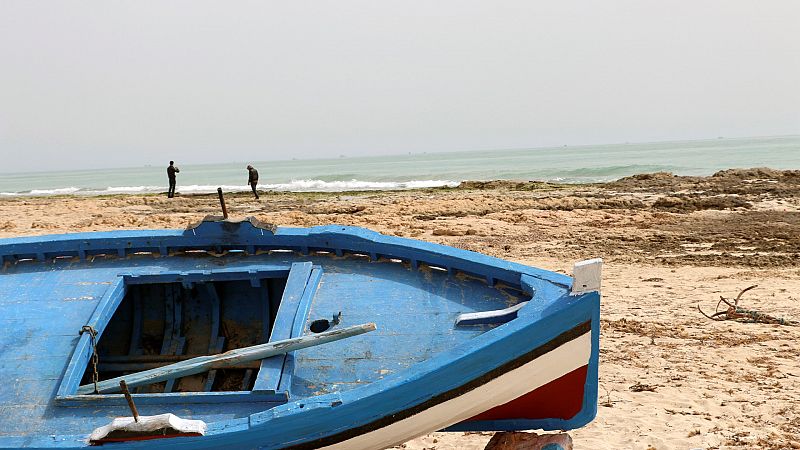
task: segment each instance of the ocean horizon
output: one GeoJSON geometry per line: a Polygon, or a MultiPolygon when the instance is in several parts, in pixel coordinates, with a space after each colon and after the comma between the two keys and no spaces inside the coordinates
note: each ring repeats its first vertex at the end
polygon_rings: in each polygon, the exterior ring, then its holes
{"type": "MultiPolygon", "coordinates": [[[[260,172],[259,189],[295,192],[331,192],[361,190],[394,190],[432,187],[457,186],[461,181],[498,180],[531,180],[565,183],[586,183],[605,182],[640,173],[669,172],[679,175],[709,175],[719,170],[733,168],[768,167],[775,169],[800,169],[800,135],[744,138],[722,138],[705,140],[572,146],[506,150],[468,151],[322,159],[301,159],[251,162],[260,172]]],[[[61,195],[99,195],[167,192],[166,159],[162,165],[109,169],[76,170],[28,173],[0,173],[0,196],[7,197],[61,195]]],[[[177,193],[189,194],[214,192],[220,186],[227,192],[248,191],[246,163],[202,164],[185,164],[175,161],[180,170],[177,181],[177,193]]]]}

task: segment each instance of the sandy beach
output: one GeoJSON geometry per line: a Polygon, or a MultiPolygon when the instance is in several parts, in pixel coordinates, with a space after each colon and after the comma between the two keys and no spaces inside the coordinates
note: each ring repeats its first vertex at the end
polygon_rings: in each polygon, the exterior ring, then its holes
{"type": "MultiPolygon", "coordinates": [[[[243,192],[225,197],[233,217],[257,216],[260,220],[284,226],[309,226],[335,223],[366,227],[380,232],[446,244],[569,274],[574,261],[595,257],[605,258],[601,320],[600,399],[597,418],[588,426],[570,432],[577,449],[800,448],[800,326],[708,320],[696,308],[712,313],[721,296],[732,298],[749,285],[759,286],[742,295],[740,306],[787,320],[800,321],[800,171],[725,170],[709,177],[679,177],[664,173],[640,175],[598,185],[564,185],[536,182],[466,182],[456,188],[335,193],[265,193],[259,202],[243,192]]],[[[103,196],[16,197],[0,199],[0,237],[122,229],[181,228],[219,210],[216,196],[119,195],[103,196]]],[[[409,449],[483,449],[492,433],[433,433],[400,446],[409,449]]]]}

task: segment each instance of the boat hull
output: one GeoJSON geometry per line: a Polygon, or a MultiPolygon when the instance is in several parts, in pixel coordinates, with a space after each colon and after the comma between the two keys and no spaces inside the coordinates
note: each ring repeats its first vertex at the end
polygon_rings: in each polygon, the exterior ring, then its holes
{"type": "MultiPolygon", "coordinates": [[[[433,431],[572,429],[590,422],[596,414],[600,292],[593,291],[572,295],[569,277],[439,245],[385,236],[357,228],[329,227],[268,231],[248,223],[207,223],[187,231],[119,232],[2,240],[0,246],[4,272],[0,277],[0,309],[14,307],[18,317],[0,320],[28,327],[25,317],[34,315],[35,299],[13,280],[69,279],[69,298],[59,289],[58,302],[44,305],[70,319],[64,330],[95,322],[101,335],[119,306],[132,285],[166,277],[186,292],[197,291],[192,283],[210,283],[209,277],[225,277],[227,287],[236,273],[250,274],[249,285],[259,286],[258,266],[284,264],[278,269],[285,289],[279,311],[268,314],[273,340],[310,333],[311,323],[341,307],[348,320],[376,319],[379,331],[343,343],[302,350],[264,361],[251,392],[213,392],[133,393],[144,414],[168,412],[208,422],[207,435],[115,444],[115,448],[385,448],[433,431]],[[458,326],[456,318],[460,313],[479,311],[483,302],[500,311],[508,300],[516,305],[513,316],[497,316],[498,323],[458,326]],[[210,264],[185,251],[235,252],[234,256],[211,261],[225,269],[191,271],[210,264]],[[105,263],[91,261],[92,255],[111,253],[123,258],[105,263]],[[63,253],[75,259],[62,269],[50,259],[63,253]],[[272,390],[258,390],[264,373],[274,374],[272,390]],[[366,297],[370,302],[339,307],[344,299],[366,297]],[[154,252],[151,260],[132,259],[135,254],[154,252]],[[72,293],[94,289],[82,298],[72,293]],[[296,282],[302,268],[305,284],[296,282]],[[117,281],[97,282],[108,275],[117,281]],[[519,286],[507,292],[505,285],[519,286]],[[69,303],[87,297],[85,303],[69,303]]],[[[35,373],[39,366],[58,377],[43,374],[24,390],[0,387],[0,444],[1,448],[85,448],[91,429],[127,412],[123,398],[75,394],[88,363],[89,337],[58,331],[42,337],[59,345],[41,349],[50,359],[30,362],[37,343],[2,335],[3,343],[19,343],[18,355],[0,353],[0,369],[9,376],[35,373]]],[[[215,303],[221,322],[230,317],[236,296],[215,303]]],[[[137,325],[115,326],[126,331],[124,341],[136,342],[137,325]]],[[[127,313],[124,320],[137,324],[137,316],[127,313]]],[[[200,347],[210,347],[216,340],[206,338],[200,347]]],[[[192,311],[198,311],[202,298],[197,296],[192,311]]],[[[203,386],[205,378],[183,385],[203,386]]]]}

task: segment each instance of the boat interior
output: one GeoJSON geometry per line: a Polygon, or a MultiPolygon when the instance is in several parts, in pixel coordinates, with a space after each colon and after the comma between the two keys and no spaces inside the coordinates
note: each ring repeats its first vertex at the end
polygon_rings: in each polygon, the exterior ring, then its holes
{"type": "MultiPolygon", "coordinates": [[[[231,350],[268,342],[288,276],[287,272],[270,278],[259,279],[256,285],[249,280],[202,281],[193,283],[169,282],[130,285],[97,344],[99,380],[104,380],[183,361],[200,356],[219,354],[231,350]]],[[[135,388],[137,393],[248,391],[253,389],[260,363],[255,361],[135,388]]],[[[89,360],[81,385],[91,384],[94,371],[93,362],[89,360]]]]}

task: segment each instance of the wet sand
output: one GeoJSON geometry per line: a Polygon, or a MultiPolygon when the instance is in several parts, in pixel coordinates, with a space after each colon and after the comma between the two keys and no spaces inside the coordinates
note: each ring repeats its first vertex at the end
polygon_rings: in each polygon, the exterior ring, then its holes
{"type": "MultiPolygon", "coordinates": [[[[740,306],[800,322],[800,172],[753,169],[721,172],[710,177],[676,177],[669,174],[646,174],[598,185],[563,185],[535,182],[464,182],[460,187],[388,192],[308,193],[265,193],[259,202],[244,193],[225,196],[232,217],[255,216],[264,221],[287,226],[308,226],[334,223],[367,227],[388,234],[428,240],[567,273],[575,261],[595,257],[605,258],[601,324],[600,404],[595,422],[571,433],[577,449],[765,448],[769,449],[800,448],[800,326],[710,321],[698,312],[697,305],[712,313],[720,296],[732,297],[749,285],[759,286],[743,295],[740,306]]],[[[188,196],[122,195],[103,197],[49,197],[0,199],[0,237],[114,229],[179,228],[219,211],[216,195],[188,196]]],[[[492,433],[433,433],[400,446],[409,449],[483,449],[492,433]]]]}

